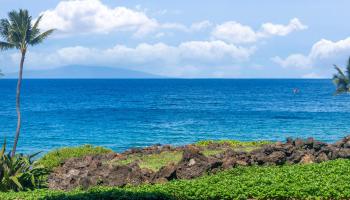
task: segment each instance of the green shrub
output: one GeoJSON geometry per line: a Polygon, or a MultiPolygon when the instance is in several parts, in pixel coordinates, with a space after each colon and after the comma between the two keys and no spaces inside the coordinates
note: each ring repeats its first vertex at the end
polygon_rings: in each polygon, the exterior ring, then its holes
{"type": "Polygon", "coordinates": [[[0,152],[0,191],[20,191],[37,188],[43,186],[45,183],[45,176],[48,176],[49,171],[41,166],[33,164],[32,158],[36,156],[37,154],[30,155],[28,156],[20,154],[16,154],[15,156],[11,157],[10,153],[6,154],[6,143],[5,141],[0,152]]]}
{"type": "MultiPolygon", "coordinates": [[[[195,144],[202,147],[205,147],[211,144],[227,144],[233,149],[241,151],[245,151],[248,152],[267,144],[271,144],[273,142],[267,141],[253,141],[245,142],[234,140],[207,140],[203,141],[200,141],[195,144]]],[[[210,152],[207,152],[205,153],[209,155],[213,153],[210,152]]]]}
{"type": "Polygon", "coordinates": [[[107,153],[112,152],[112,150],[101,147],[94,147],[91,145],[82,145],[84,146],[72,147],[67,147],[54,150],[46,154],[41,158],[38,161],[39,164],[42,165],[48,169],[52,169],[55,167],[59,166],[64,160],[75,157],[81,157],[89,155],[93,155],[107,153]]]}
{"type": "Polygon", "coordinates": [[[32,192],[6,193],[0,193],[0,199],[43,199],[54,200],[63,199],[68,200],[116,199],[350,199],[350,160],[341,160],[330,161],[319,164],[299,165],[272,166],[266,167],[241,167],[192,180],[181,180],[169,182],[164,184],[150,185],[144,185],[136,187],[115,188],[107,187],[97,187],[86,191],[78,190],[67,192],[54,191],[46,189],[36,190],[32,192]]]}

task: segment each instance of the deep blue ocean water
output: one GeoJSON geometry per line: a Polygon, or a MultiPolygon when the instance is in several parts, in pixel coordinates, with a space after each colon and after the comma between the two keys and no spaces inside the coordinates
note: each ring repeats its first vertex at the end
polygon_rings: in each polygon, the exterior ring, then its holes
{"type": "MultiPolygon", "coordinates": [[[[183,80],[179,79],[153,80],[133,80],[24,80],[22,91],[22,101],[23,123],[19,147],[20,152],[30,153],[38,151],[45,151],[64,146],[72,146],[86,143],[108,147],[117,151],[121,151],[131,147],[137,147],[146,146],[158,143],[179,145],[206,139],[234,139],[246,141],[253,140],[284,140],[288,136],[305,138],[310,136],[328,142],[337,140],[350,133],[350,95],[333,96],[334,89],[331,80],[227,80],[217,79],[183,80]],[[294,95],[293,88],[299,88],[300,93],[294,95]]],[[[0,80],[0,140],[5,136],[10,144],[16,127],[15,94],[16,80],[5,80],[0,80]]]]}

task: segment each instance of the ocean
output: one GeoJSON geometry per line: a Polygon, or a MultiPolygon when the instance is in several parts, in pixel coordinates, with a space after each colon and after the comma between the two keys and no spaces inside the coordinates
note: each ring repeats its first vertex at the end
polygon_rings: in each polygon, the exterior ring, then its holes
{"type": "MultiPolygon", "coordinates": [[[[286,137],[314,137],[322,141],[331,142],[339,139],[350,133],[350,95],[333,95],[335,88],[330,80],[248,79],[148,79],[72,80],[24,80],[22,90],[22,108],[23,122],[18,151],[24,153],[45,152],[59,147],[86,144],[100,145],[118,151],[122,151],[132,147],[141,147],[156,144],[166,144],[179,145],[196,142],[200,140],[219,139],[232,139],[245,141],[260,140],[284,141],[286,137]],[[299,88],[299,93],[294,93],[293,88],[299,88]]],[[[15,94],[16,80],[2,79],[0,83],[0,140],[6,139],[10,145],[16,129],[15,94]]]]}

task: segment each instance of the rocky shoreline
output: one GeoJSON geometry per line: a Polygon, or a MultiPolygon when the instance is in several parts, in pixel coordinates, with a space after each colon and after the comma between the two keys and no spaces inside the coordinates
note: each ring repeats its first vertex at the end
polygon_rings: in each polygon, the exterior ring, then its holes
{"type": "Polygon", "coordinates": [[[221,149],[219,153],[207,156],[202,153],[203,147],[196,145],[189,145],[178,147],[157,145],[140,149],[131,149],[120,154],[116,153],[111,153],[80,158],[71,158],[62,163],[59,167],[55,168],[48,178],[48,185],[50,189],[69,190],[79,187],[86,188],[99,185],[108,186],[119,186],[161,183],[177,179],[191,179],[216,172],[233,168],[239,166],[266,165],[301,164],[318,163],[339,158],[350,159],[350,135],[335,143],[330,144],[314,140],[312,137],[305,140],[288,138],[285,142],[278,142],[264,145],[250,151],[241,151],[230,147],[229,143],[210,143],[205,148],[214,150],[221,149]],[[125,164],[115,164],[126,159],[131,155],[158,155],[165,152],[182,152],[182,157],[180,161],[163,166],[158,170],[153,170],[140,167],[138,160],[125,164]]]}

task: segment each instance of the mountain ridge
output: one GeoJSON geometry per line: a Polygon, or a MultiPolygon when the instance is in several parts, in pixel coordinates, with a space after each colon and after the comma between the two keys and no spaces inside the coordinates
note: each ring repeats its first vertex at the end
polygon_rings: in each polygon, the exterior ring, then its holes
{"type": "MultiPolygon", "coordinates": [[[[77,65],[68,65],[52,69],[42,70],[25,70],[23,73],[23,78],[26,79],[127,79],[131,78],[138,79],[166,78],[165,77],[145,72],[143,72],[121,68],[117,68],[105,66],[99,66],[77,65]]],[[[10,73],[5,75],[3,78],[7,79],[17,78],[18,73],[10,73]]]]}

